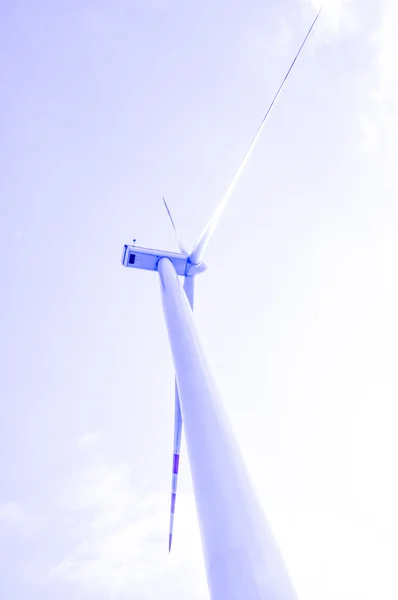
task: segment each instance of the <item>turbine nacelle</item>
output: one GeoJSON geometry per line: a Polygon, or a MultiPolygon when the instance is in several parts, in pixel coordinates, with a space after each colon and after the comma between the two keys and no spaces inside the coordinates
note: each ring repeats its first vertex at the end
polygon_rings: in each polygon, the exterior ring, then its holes
{"type": "Polygon", "coordinates": [[[126,267],[148,270],[153,271],[158,271],[158,264],[160,259],[167,258],[171,261],[177,274],[181,276],[194,276],[206,270],[207,266],[202,262],[198,264],[193,264],[190,260],[189,256],[185,254],[153,249],[144,248],[125,244],[122,257],[122,264],[126,267]]]}

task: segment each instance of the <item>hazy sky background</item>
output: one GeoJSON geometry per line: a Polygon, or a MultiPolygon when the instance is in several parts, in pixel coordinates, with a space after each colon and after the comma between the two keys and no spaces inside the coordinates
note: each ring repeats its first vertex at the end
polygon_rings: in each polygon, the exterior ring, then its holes
{"type": "MultiPolygon", "coordinates": [[[[183,447],[173,553],[167,553],[173,418],[173,373],[156,274],[122,269],[121,246],[136,237],[139,245],[175,249],[175,240],[160,198],[167,197],[182,238],[191,245],[215,208],[315,13],[309,1],[71,0],[27,2],[1,2],[0,193],[1,336],[0,491],[0,596],[6,600],[123,600],[204,600],[208,599],[186,451],[183,447]]],[[[210,269],[197,280],[196,321],[245,457],[301,600],[390,600],[398,598],[397,368],[398,352],[398,177],[396,167],[398,152],[398,8],[395,0],[331,1],[287,85],[205,257],[210,269]]]]}

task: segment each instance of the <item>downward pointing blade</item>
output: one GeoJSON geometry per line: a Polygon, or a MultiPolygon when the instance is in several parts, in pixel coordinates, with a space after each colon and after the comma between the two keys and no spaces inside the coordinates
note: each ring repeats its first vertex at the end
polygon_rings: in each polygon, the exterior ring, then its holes
{"type": "Polygon", "coordinates": [[[172,476],[171,501],[170,512],[169,541],[169,553],[171,549],[173,531],[175,507],[177,490],[178,476],[182,428],[182,418],[178,392],[177,382],[175,382],[175,410],[174,433],[173,455],[172,476]]]}
{"type": "Polygon", "coordinates": [[[186,276],[184,279],[184,290],[187,297],[192,310],[193,310],[194,306],[194,283],[195,277],[193,276],[186,276]]]}
{"type": "MultiPolygon", "coordinates": [[[[170,553],[172,543],[175,511],[177,490],[181,440],[182,432],[182,418],[177,383],[175,381],[175,408],[174,431],[173,456],[172,471],[171,501],[170,510],[169,541],[169,551],[170,553]]],[[[184,280],[184,289],[190,305],[193,310],[194,296],[194,277],[188,276],[184,280]]]]}
{"type": "Polygon", "coordinates": [[[261,122],[238,167],[227,189],[218,206],[196,242],[190,257],[190,261],[194,264],[199,264],[203,257],[205,251],[226,206],[245,168],[256,145],[265,126],[268,117],[298,58],[321,13],[324,6],[321,6],[316,15],[307,33],[294,58],[271,102],[261,122]]]}

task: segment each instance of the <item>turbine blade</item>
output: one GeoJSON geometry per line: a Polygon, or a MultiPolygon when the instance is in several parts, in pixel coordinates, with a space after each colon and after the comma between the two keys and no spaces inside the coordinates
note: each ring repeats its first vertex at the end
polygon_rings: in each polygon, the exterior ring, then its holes
{"type": "Polygon", "coordinates": [[[177,491],[180,451],[182,431],[182,417],[177,386],[177,382],[175,382],[175,410],[174,433],[173,458],[172,473],[171,503],[170,510],[169,540],[169,553],[171,549],[173,532],[176,497],[177,491]]]}
{"type": "Polygon", "coordinates": [[[199,264],[203,257],[205,251],[224,210],[246,166],[266,124],[267,119],[299,56],[319,17],[324,6],[321,6],[316,15],[289,68],[284,77],[265,114],[238,167],[225,193],[215,211],[196,242],[190,257],[190,261],[194,264],[199,264]]]}
{"type": "Polygon", "coordinates": [[[173,228],[178,246],[180,250],[183,254],[188,255],[189,253],[185,248],[179,237],[171,212],[166,202],[164,197],[162,197],[163,202],[165,206],[167,212],[173,228]]]}
{"type": "Polygon", "coordinates": [[[192,310],[193,310],[194,306],[194,281],[195,277],[193,276],[185,276],[184,281],[184,290],[187,297],[192,310]]]}
{"type": "MultiPolygon", "coordinates": [[[[171,549],[173,535],[174,521],[176,498],[178,481],[178,477],[180,454],[181,439],[182,433],[182,417],[178,391],[177,383],[175,380],[175,410],[174,433],[173,459],[172,472],[172,480],[171,499],[170,514],[169,537],[169,553],[171,549]]],[[[193,310],[194,294],[194,277],[188,275],[184,280],[184,289],[190,305],[193,310]]]]}
{"type": "Polygon", "coordinates": [[[249,155],[247,152],[246,156],[247,158],[244,163],[242,162],[221,201],[207,224],[196,242],[189,258],[193,264],[199,264],[203,257],[205,251],[224,210],[242,171],[248,159],[249,155]]]}

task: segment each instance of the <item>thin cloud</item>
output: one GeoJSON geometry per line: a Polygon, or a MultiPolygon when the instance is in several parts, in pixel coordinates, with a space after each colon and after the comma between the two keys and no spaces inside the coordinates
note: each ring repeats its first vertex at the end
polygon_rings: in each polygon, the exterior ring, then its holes
{"type": "Polygon", "coordinates": [[[79,446],[88,446],[95,445],[102,437],[102,432],[99,430],[85,433],[79,440],[78,443],[79,446]]]}
{"type": "Polygon", "coordinates": [[[9,500],[0,505],[0,531],[10,531],[14,534],[26,535],[29,536],[35,534],[40,528],[42,524],[42,520],[29,514],[21,503],[13,500],[9,500]]]}
{"type": "Polygon", "coordinates": [[[389,147],[393,144],[390,154],[394,154],[397,149],[396,136],[398,132],[398,39],[397,35],[398,27],[398,5],[396,0],[389,0],[385,3],[384,13],[380,27],[370,41],[377,46],[375,63],[376,67],[376,82],[373,90],[370,109],[362,120],[362,128],[364,136],[363,150],[372,151],[383,142],[383,147],[389,147]]]}
{"type": "MultiPolygon", "coordinates": [[[[153,588],[154,596],[161,587],[166,594],[170,591],[170,597],[177,598],[175,591],[182,588],[182,598],[188,594],[191,576],[200,581],[196,571],[201,567],[200,543],[195,516],[192,512],[191,499],[179,498],[179,520],[189,524],[179,531],[180,549],[184,550],[176,564],[175,552],[172,557],[168,554],[167,542],[169,498],[168,494],[152,493],[140,494],[136,492],[127,466],[102,463],[93,463],[85,466],[76,478],[73,494],[69,498],[68,516],[78,524],[78,541],[66,556],[47,573],[47,580],[74,584],[91,593],[107,593],[111,596],[138,598],[153,588]],[[196,553],[191,562],[193,548],[196,553]],[[82,524],[82,514],[86,515],[82,524]]],[[[204,584],[202,590],[200,583],[191,599],[206,598],[204,584]]]]}
{"type": "Polygon", "coordinates": [[[75,583],[90,591],[106,590],[111,593],[121,593],[145,578],[145,568],[142,551],[145,546],[147,535],[154,530],[156,519],[156,511],[149,515],[140,497],[134,492],[130,481],[128,469],[122,466],[112,466],[104,464],[86,466],[78,476],[70,509],[76,515],[83,511],[87,513],[86,525],[82,526],[80,533],[80,540],[67,556],[49,572],[49,580],[67,581],[75,583]]]}
{"type": "Polygon", "coordinates": [[[331,35],[351,35],[360,29],[360,14],[356,7],[356,0],[304,0],[304,9],[312,8],[316,12],[323,6],[321,17],[317,25],[315,35],[324,38],[329,39],[331,35]]]}
{"type": "MultiPolygon", "coordinates": [[[[314,53],[314,47],[321,42],[330,44],[338,39],[356,34],[361,30],[361,15],[358,5],[357,0],[301,0],[301,4],[303,15],[303,21],[308,25],[322,6],[323,8],[322,12],[311,35],[311,41],[306,50],[307,55],[310,56],[314,53]]],[[[278,53],[284,48],[290,51],[292,50],[292,44],[297,44],[297,23],[285,20],[278,35],[274,41],[275,48],[278,53]]],[[[269,40],[263,47],[267,47],[269,40]]]]}

